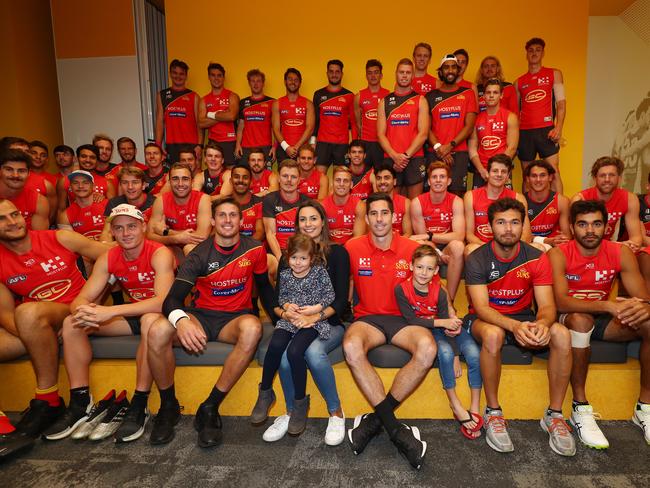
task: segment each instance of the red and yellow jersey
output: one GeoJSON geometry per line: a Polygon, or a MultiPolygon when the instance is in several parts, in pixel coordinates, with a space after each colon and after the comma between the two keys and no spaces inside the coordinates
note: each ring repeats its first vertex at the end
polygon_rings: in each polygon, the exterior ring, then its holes
{"type": "MultiPolygon", "coordinates": [[[[102,194],[102,195],[107,198],[108,180],[105,176],[94,173],[93,172],[94,186],[93,192],[102,194]]],[[[67,177],[64,181],[64,189],[66,190],[68,197],[70,203],[74,202],[76,198],[72,190],[69,179],[67,177]]]]}
{"type": "MultiPolygon", "coordinates": [[[[456,90],[450,91],[444,91],[441,89],[436,89],[428,93],[426,97],[428,103],[431,116],[431,128],[438,141],[442,144],[449,144],[463,128],[465,125],[465,119],[468,113],[477,113],[478,111],[475,92],[470,88],[459,86],[456,90]]],[[[454,151],[467,151],[467,142],[464,140],[455,147],[454,151]]]]}
{"type": "Polygon", "coordinates": [[[516,193],[513,189],[504,188],[497,198],[491,200],[487,194],[487,186],[483,186],[472,191],[475,235],[484,242],[491,240],[493,236],[491,227],[489,223],[488,214],[488,207],[494,202],[500,199],[507,198],[516,198],[516,193]]]}
{"type": "Polygon", "coordinates": [[[354,113],[354,96],[352,92],[345,88],[341,87],[335,91],[330,90],[328,86],[316,91],[313,99],[316,115],[316,121],[314,133],[318,141],[336,144],[349,144],[349,132],[351,128],[353,133],[356,136],[356,125],[354,113]]]}
{"type": "Polygon", "coordinates": [[[180,144],[184,143],[193,145],[198,143],[198,132],[195,105],[198,95],[190,89],[185,89],[177,91],[169,87],[160,92],[160,99],[164,112],[165,140],[167,144],[180,144]]]}
{"type": "Polygon", "coordinates": [[[196,190],[191,190],[189,198],[185,204],[179,205],[176,201],[173,192],[167,192],[162,194],[163,204],[163,213],[165,217],[166,226],[170,229],[177,231],[189,229],[195,230],[197,226],[197,219],[199,203],[203,193],[196,190]]]}
{"type": "Polygon", "coordinates": [[[294,101],[290,101],[286,95],[278,99],[278,105],[280,120],[280,126],[281,133],[285,141],[290,145],[295,145],[300,139],[305,131],[306,125],[308,98],[300,96],[294,101]]]}
{"type": "Polygon", "coordinates": [[[403,220],[406,213],[406,202],[407,198],[394,191],[391,197],[393,201],[393,207],[394,207],[392,224],[393,230],[401,234],[403,230],[402,225],[403,220]]]}
{"type": "Polygon", "coordinates": [[[337,244],[343,244],[352,238],[355,223],[356,209],[360,200],[356,197],[350,195],[347,200],[343,205],[337,205],[334,201],[334,196],[330,195],[321,202],[327,217],[330,234],[330,239],[337,244]]]}
{"type": "Polygon", "coordinates": [[[372,92],[368,87],[359,91],[359,100],[361,132],[360,137],[363,141],[373,142],[377,142],[377,131],[376,127],[377,121],[377,109],[379,101],[389,94],[389,90],[381,86],[377,92],[372,92]]]}
{"type": "Polygon", "coordinates": [[[487,111],[479,113],[476,119],[475,128],[477,136],[478,144],[477,152],[482,165],[487,169],[488,160],[493,156],[500,153],[504,153],[507,147],[508,118],[510,113],[506,108],[500,107],[498,111],[493,115],[489,115],[487,111]]]}
{"type": "Polygon", "coordinates": [[[553,91],[554,77],[554,69],[545,67],[542,67],[539,72],[532,74],[528,72],[517,79],[515,83],[520,96],[520,129],[524,130],[531,129],[549,127],[554,125],[555,110],[555,100],[553,91]]]}
{"type": "Polygon", "coordinates": [[[322,173],[318,170],[314,168],[309,176],[306,178],[301,177],[299,182],[298,191],[303,195],[314,200],[318,199],[318,195],[320,190],[320,180],[322,173]]]}
{"type": "Polygon", "coordinates": [[[240,220],[240,235],[252,237],[256,229],[256,225],[258,220],[262,219],[262,198],[255,195],[251,194],[248,203],[241,205],[242,217],[240,220]]]}
{"type": "Polygon", "coordinates": [[[151,263],[154,253],[159,249],[164,246],[159,243],[145,239],[140,255],[135,259],[131,260],[127,260],[121,247],[117,246],[110,249],[107,256],[108,260],[107,264],[108,272],[116,278],[121,287],[129,296],[132,302],[141,301],[155,297],[154,280],[155,282],[155,271],[151,263]]]}
{"type": "Polygon", "coordinates": [[[109,201],[105,199],[99,202],[92,202],[89,206],[81,208],[77,202],[72,202],[66,210],[66,214],[69,222],[73,230],[93,240],[98,240],[104,227],[105,221],[104,213],[109,201]]]}
{"type": "MultiPolygon", "coordinates": [[[[607,222],[604,237],[606,239],[615,241],[620,239],[623,233],[623,223],[625,215],[628,210],[628,191],[621,188],[616,188],[608,201],[604,202],[608,213],[607,218],[607,222]]],[[[580,194],[584,200],[600,200],[597,188],[594,186],[581,191],[580,194]]]]}
{"type": "Polygon", "coordinates": [[[434,204],[431,199],[431,192],[422,194],[417,197],[420,203],[422,211],[422,215],[426,228],[427,232],[436,233],[446,233],[451,232],[452,228],[453,208],[454,201],[459,197],[447,191],[442,202],[434,204]]]}
{"type": "Polygon", "coordinates": [[[373,192],[372,179],[372,175],[374,174],[374,170],[372,168],[367,170],[363,173],[359,175],[352,174],[352,184],[351,195],[363,200],[367,199],[368,196],[373,192]]]}
{"type": "MultiPolygon", "coordinates": [[[[203,100],[206,108],[206,112],[226,112],[230,110],[230,96],[232,92],[224,87],[218,95],[214,94],[212,91],[203,97],[203,100]]],[[[217,121],[214,125],[209,128],[208,138],[217,142],[231,142],[236,140],[235,121],[217,121]]]]}
{"type": "MultiPolygon", "coordinates": [[[[386,119],[386,136],[393,150],[399,153],[405,152],[409,147],[419,132],[418,125],[420,100],[421,96],[413,91],[405,95],[398,95],[394,92],[387,95],[384,99],[384,108],[386,119]]],[[[422,157],[424,154],[422,147],[410,157],[422,157]]]]}
{"type": "Polygon", "coordinates": [[[264,191],[268,191],[270,187],[270,176],[272,175],[272,171],[267,169],[263,169],[260,179],[256,179],[253,177],[251,177],[251,182],[250,189],[251,193],[256,194],[264,191]]]}
{"type": "Polygon", "coordinates": [[[245,148],[251,148],[272,146],[272,105],[274,98],[263,95],[258,98],[251,96],[245,98],[240,101],[239,110],[239,120],[244,121],[244,126],[241,145],[245,148]]]}
{"type": "Polygon", "coordinates": [[[552,237],[558,235],[561,231],[559,224],[560,220],[560,215],[558,197],[556,193],[551,191],[547,199],[539,203],[531,198],[528,192],[525,196],[527,201],[528,215],[533,236],[552,237]]]}
{"type": "Polygon", "coordinates": [[[438,317],[438,304],[441,286],[440,285],[440,280],[438,275],[434,275],[433,279],[429,282],[426,296],[417,293],[414,287],[411,277],[404,281],[399,285],[413,311],[418,318],[427,319],[434,319],[438,317]]]}
{"type": "MultiPolygon", "coordinates": [[[[508,82],[502,82],[502,97],[500,102],[500,106],[516,114],[519,114],[519,108],[516,91],[514,85],[508,82]]],[[[479,96],[478,101],[479,111],[482,112],[487,109],[484,98],[484,85],[477,85],[478,93],[479,96]]]]}
{"type": "Polygon", "coordinates": [[[13,197],[6,198],[12,202],[21,213],[25,221],[27,230],[32,230],[32,217],[37,212],[38,206],[38,199],[39,193],[33,187],[29,188],[25,186],[20,193],[13,197]]]}
{"type": "Polygon", "coordinates": [[[282,198],[280,191],[275,191],[264,196],[262,202],[262,210],[264,218],[271,218],[275,219],[276,225],[276,238],[282,250],[286,249],[287,242],[290,236],[294,234],[297,207],[303,202],[309,199],[300,193],[295,201],[287,201],[282,198]]]}
{"type": "Polygon", "coordinates": [[[419,77],[413,77],[411,86],[414,91],[420,95],[424,96],[425,95],[436,88],[438,80],[433,76],[428,73],[424,75],[419,77]]]}

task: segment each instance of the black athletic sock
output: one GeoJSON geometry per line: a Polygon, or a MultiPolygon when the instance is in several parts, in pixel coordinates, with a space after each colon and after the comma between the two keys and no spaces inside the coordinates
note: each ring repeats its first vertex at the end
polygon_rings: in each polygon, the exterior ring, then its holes
{"type": "Polygon", "coordinates": [[[135,390],[134,394],[132,398],[131,405],[134,408],[138,408],[143,410],[147,407],[148,399],[150,392],[148,391],[143,391],[135,390]]]}
{"type": "Polygon", "coordinates": [[[220,405],[226,396],[228,392],[222,392],[215,386],[208,397],[203,403],[205,404],[214,405],[218,409],[220,405]]]}
{"type": "Polygon", "coordinates": [[[75,403],[74,404],[82,407],[86,407],[90,402],[90,392],[88,386],[84,386],[70,389],[70,404],[75,403]]]}
{"type": "Polygon", "coordinates": [[[553,413],[557,413],[562,415],[562,410],[555,410],[550,408],[550,406],[549,406],[546,411],[546,416],[550,416],[553,413]]]}
{"type": "Polygon", "coordinates": [[[579,401],[573,400],[572,403],[572,409],[575,410],[577,406],[584,405],[589,405],[589,402],[585,401],[579,401]]]}
{"type": "Polygon", "coordinates": [[[502,411],[502,409],[500,406],[492,407],[488,405],[486,405],[486,413],[490,414],[494,412],[495,411],[502,411]]]}
{"type": "Polygon", "coordinates": [[[111,293],[112,300],[114,305],[120,305],[125,303],[124,297],[122,292],[121,290],[117,290],[112,292],[111,293]]]}
{"type": "Polygon", "coordinates": [[[385,400],[388,401],[393,411],[400,405],[400,402],[394,398],[390,392],[387,395],[385,400]]]}
{"type": "Polygon", "coordinates": [[[375,412],[381,421],[389,436],[392,439],[401,426],[394,414],[393,405],[396,401],[389,392],[385,399],[374,407],[375,408],[375,412]]]}
{"type": "Polygon", "coordinates": [[[164,406],[176,405],[178,402],[175,395],[175,386],[173,383],[171,386],[165,389],[159,389],[159,392],[161,400],[161,407],[164,406]]]}

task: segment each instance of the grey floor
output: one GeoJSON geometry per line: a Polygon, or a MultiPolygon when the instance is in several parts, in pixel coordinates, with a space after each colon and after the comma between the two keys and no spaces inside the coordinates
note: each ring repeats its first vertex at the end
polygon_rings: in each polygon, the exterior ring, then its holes
{"type": "Polygon", "coordinates": [[[491,450],[482,439],[472,442],[462,438],[455,422],[422,420],[409,422],[419,427],[429,446],[422,471],[416,472],[399,455],[385,434],[376,438],[360,456],[354,456],[347,443],[333,448],[323,444],[326,419],[311,419],[304,434],[297,438],[288,437],[269,445],[260,438],[265,427],[253,428],[244,418],[224,417],[224,444],[216,449],[206,451],[196,446],[196,435],[192,428],[191,417],[184,416],[173,442],[165,446],[153,447],[143,438],[132,444],[118,446],[108,441],[96,443],[65,440],[54,443],[38,442],[34,449],[19,458],[0,463],[0,486],[53,488],[74,486],[93,487],[116,486],[145,488],[182,486],[192,488],[207,486],[243,487],[310,486],[355,487],[478,486],[482,488],[511,486],[532,487],[650,487],[650,447],[645,444],[640,430],[630,422],[600,422],[612,446],[608,451],[595,451],[580,446],[575,458],[563,458],[551,452],[546,435],[535,421],[510,421],[510,431],[516,449],[514,453],[500,454],[491,450]]]}

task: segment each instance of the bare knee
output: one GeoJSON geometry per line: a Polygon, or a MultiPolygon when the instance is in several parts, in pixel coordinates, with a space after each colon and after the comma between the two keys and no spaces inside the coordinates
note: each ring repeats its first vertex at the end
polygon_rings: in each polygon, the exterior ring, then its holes
{"type": "Polygon", "coordinates": [[[239,335],[237,341],[237,346],[246,350],[255,350],[262,336],[262,325],[258,318],[252,316],[246,317],[241,320],[239,328],[239,335]]]}
{"type": "Polygon", "coordinates": [[[346,362],[352,366],[358,365],[361,362],[366,360],[366,354],[367,352],[362,338],[355,336],[351,336],[345,335],[343,342],[343,350],[346,362]]]}
{"type": "Polygon", "coordinates": [[[594,320],[593,316],[589,314],[579,313],[572,313],[567,315],[564,322],[567,328],[574,331],[579,332],[588,332],[592,330],[594,326],[594,320]]]}
{"type": "Polygon", "coordinates": [[[558,323],[554,323],[550,329],[550,345],[555,349],[567,352],[571,351],[571,335],[569,330],[564,326],[558,323]]]}
{"type": "Polygon", "coordinates": [[[162,318],[164,321],[164,317],[158,313],[147,313],[142,315],[140,319],[140,334],[143,339],[147,340],[148,338],[149,331],[153,325],[157,320],[162,318]]]}
{"type": "Polygon", "coordinates": [[[450,255],[452,259],[457,259],[462,260],[465,251],[465,247],[464,243],[458,240],[452,240],[447,246],[447,251],[449,255],[450,255]]]}
{"type": "Polygon", "coordinates": [[[417,344],[415,352],[412,356],[412,360],[422,369],[430,369],[435,359],[437,351],[437,347],[433,338],[420,339],[417,344]]]}
{"type": "Polygon", "coordinates": [[[501,349],[503,345],[505,338],[505,331],[499,327],[495,326],[489,326],[483,331],[481,341],[483,350],[487,351],[491,355],[496,355],[501,349]]]}
{"type": "Polygon", "coordinates": [[[147,336],[147,343],[151,349],[162,350],[171,345],[173,337],[175,331],[173,327],[166,318],[161,316],[152,323],[150,324],[147,336]]]}
{"type": "Polygon", "coordinates": [[[52,330],[52,326],[41,311],[38,302],[29,302],[19,305],[15,310],[15,319],[16,327],[20,335],[23,336],[27,331],[31,334],[36,333],[48,332],[52,330]]]}

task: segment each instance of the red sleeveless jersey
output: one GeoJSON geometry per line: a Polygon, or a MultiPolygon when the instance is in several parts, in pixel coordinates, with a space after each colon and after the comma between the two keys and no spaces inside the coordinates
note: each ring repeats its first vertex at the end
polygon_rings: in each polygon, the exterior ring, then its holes
{"type": "Polygon", "coordinates": [[[183,206],[176,203],[173,192],[166,192],[162,194],[163,202],[163,213],[165,217],[165,221],[168,228],[178,231],[189,229],[195,230],[197,225],[197,218],[199,203],[203,193],[196,190],[191,190],[188,201],[183,206]]]}
{"type": "Polygon", "coordinates": [[[289,100],[286,95],[278,99],[278,106],[280,118],[280,126],[281,133],[285,141],[290,145],[294,145],[299,141],[305,130],[306,123],[308,99],[306,97],[300,96],[293,102],[289,100]]]}
{"type": "Polygon", "coordinates": [[[376,127],[377,119],[377,109],[379,100],[383,98],[389,94],[389,91],[381,86],[377,92],[372,92],[368,87],[359,91],[359,99],[361,132],[360,137],[363,141],[377,142],[377,131],[376,127]]]}
{"type": "Polygon", "coordinates": [[[98,240],[103,229],[105,221],[104,212],[109,200],[105,199],[99,202],[92,202],[89,206],[81,208],[77,202],[72,202],[66,210],[66,215],[73,230],[93,240],[98,240]]]}
{"type": "Polygon", "coordinates": [[[568,293],[572,298],[594,301],[607,300],[610,294],[613,283],[621,269],[620,263],[621,245],[606,240],[602,240],[598,253],[594,256],[585,257],[580,252],[574,239],[559,246],[559,248],[565,256],[566,266],[565,275],[569,288],[568,293]]]}
{"type": "Polygon", "coordinates": [[[167,144],[177,144],[181,143],[192,144],[198,144],[198,133],[196,116],[195,111],[195,101],[198,96],[195,92],[189,89],[185,89],[177,91],[170,87],[160,91],[160,97],[164,112],[165,140],[167,144]]]}
{"type": "Polygon", "coordinates": [[[526,197],[528,209],[528,215],[531,227],[531,231],[534,236],[553,237],[559,234],[561,230],[559,226],[560,213],[559,209],[558,196],[556,192],[550,192],[549,196],[546,200],[539,202],[533,200],[527,192],[526,197]]]}
{"type": "Polygon", "coordinates": [[[340,206],[335,203],[333,195],[330,195],[321,202],[327,217],[330,233],[330,237],[332,241],[338,244],[343,244],[349,240],[353,235],[353,231],[355,222],[355,212],[359,199],[353,196],[349,196],[346,203],[340,206]]]}
{"type": "Polygon", "coordinates": [[[78,255],[60,244],[56,237],[57,231],[43,230],[41,231],[29,231],[29,237],[31,241],[31,250],[23,254],[17,254],[0,244],[0,281],[5,284],[12,293],[26,302],[37,301],[48,301],[69,304],[76,298],[85,282],[83,277],[77,266],[78,255]]]}
{"type": "Polygon", "coordinates": [[[273,98],[264,95],[258,98],[246,97],[240,101],[239,116],[239,120],[244,120],[244,126],[241,145],[245,148],[249,148],[271,146],[272,142],[272,109],[273,98]]]}
{"type": "Polygon", "coordinates": [[[528,72],[517,79],[516,85],[520,95],[520,129],[531,129],[549,127],[554,125],[555,105],[555,101],[553,92],[554,76],[554,69],[550,68],[542,67],[539,72],[532,74],[528,72]]]}
{"type": "MultiPolygon", "coordinates": [[[[608,214],[604,238],[610,240],[617,240],[620,236],[624,217],[628,209],[628,193],[626,189],[618,188],[614,190],[610,199],[605,203],[608,214]]],[[[584,200],[599,200],[598,191],[595,185],[580,192],[584,200]]]]}
{"type": "Polygon", "coordinates": [[[404,281],[399,285],[413,311],[418,318],[427,319],[435,319],[438,315],[438,302],[440,290],[440,281],[438,275],[435,275],[429,285],[426,297],[416,293],[411,277],[404,281]]]}
{"type": "Polygon", "coordinates": [[[316,122],[315,131],[318,141],[336,144],[348,144],[350,128],[356,136],[356,124],[354,114],[354,96],[352,92],[345,88],[341,87],[335,91],[331,91],[327,86],[315,92],[313,101],[316,112],[316,122]]]}
{"type": "Polygon", "coordinates": [[[402,228],[402,224],[406,210],[406,197],[403,196],[394,191],[391,197],[393,201],[393,205],[394,209],[392,226],[394,231],[397,231],[401,235],[403,230],[402,228]]]}
{"type": "Polygon", "coordinates": [[[641,194],[636,196],[638,196],[640,207],[639,214],[639,218],[644,228],[644,232],[646,236],[650,236],[650,206],[649,195],[643,195],[641,194]]]}
{"type": "MultiPolygon", "coordinates": [[[[418,121],[420,100],[421,96],[412,90],[410,93],[403,95],[398,95],[393,92],[388,95],[384,98],[384,108],[386,119],[386,136],[393,150],[399,153],[405,152],[409,147],[418,133],[418,121]]],[[[410,157],[422,157],[424,153],[421,147],[410,157]]]]}
{"type": "Polygon", "coordinates": [[[242,213],[242,217],[240,220],[240,234],[246,236],[253,236],[256,226],[258,220],[262,219],[262,198],[251,193],[248,203],[241,205],[242,213]]]}
{"type": "MultiPolygon", "coordinates": [[[[227,112],[230,108],[230,97],[231,91],[223,87],[219,95],[215,95],[212,91],[203,97],[204,103],[206,108],[206,112],[227,112]]],[[[208,138],[217,142],[231,142],[236,140],[235,125],[233,121],[217,121],[214,125],[209,128],[208,138]]]]}
{"type": "Polygon", "coordinates": [[[316,200],[318,196],[320,189],[320,178],[322,174],[320,171],[314,168],[310,176],[306,178],[300,178],[298,189],[299,192],[309,198],[316,200]]]}
{"type": "MultiPolygon", "coordinates": [[[[500,102],[500,106],[516,114],[519,114],[519,108],[516,91],[514,85],[508,82],[502,82],[502,97],[500,102]]],[[[477,86],[479,96],[478,101],[479,111],[482,112],[487,109],[484,98],[484,88],[482,84],[477,86]]]]}
{"type": "Polygon", "coordinates": [[[122,248],[118,246],[111,248],[108,252],[108,272],[116,278],[121,287],[129,296],[132,302],[141,301],[155,297],[154,283],[155,275],[155,271],[152,266],[151,262],[153,255],[159,248],[164,247],[162,244],[145,239],[143,247],[139,256],[135,259],[131,260],[127,260],[124,255],[122,248]]]}
{"type": "Polygon", "coordinates": [[[356,197],[364,201],[373,191],[372,183],[371,178],[374,172],[372,168],[359,175],[352,175],[352,181],[353,185],[351,191],[351,195],[356,197]]]}
{"type": "Polygon", "coordinates": [[[476,119],[475,127],[478,141],[478,147],[477,152],[483,167],[487,169],[487,164],[490,157],[500,153],[504,153],[507,147],[507,136],[509,111],[501,106],[494,115],[489,115],[486,111],[480,112],[476,119]]]}
{"type": "Polygon", "coordinates": [[[27,188],[26,185],[18,195],[7,199],[12,202],[21,213],[25,221],[27,230],[31,230],[32,226],[32,217],[37,211],[39,193],[33,188],[27,188]]]}
{"type": "Polygon", "coordinates": [[[431,202],[430,192],[421,194],[417,197],[420,203],[422,211],[422,215],[426,228],[427,232],[436,233],[447,233],[452,231],[453,204],[457,196],[447,191],[442,202],[435,204],[431,202]]]}
{"type": "Polygon", "coordinates": [[[252,194],[256,194],[264,191],[268,191],[270,187],[270,178],[272,171],[267,169],[263,169],[260,179],[251,178],[250,190],[252,194]]]}
{"type": "Polygon", "coordinates": [[[414,91],[420,95],[425,95],[429,92],[436,88],[437,84],[437,79],[433,76],[427,73],[425,75],[418,77],[413,77],[411,86],[414,91]]]}
{"type": "Polygon", "coordinates": [[[45,184],[46,179],[42,174],[33,172],[29,172],[24,188],[28,188],[32,189],[41,194],[46,195],[47,190],[45,184]]]}
{"type": "Polygon", "coordinates": [[[492,230],[489,223],[488,214],[488,208],[494,201],[505,198],[516,198],[516,193],[513,189],[504,188],[498,197],[494,199],[487,198],[487,186],[484,186],[472,191],[475,234],[481,241],[486,242],[490,241],[493,236],[492,230]]]}

